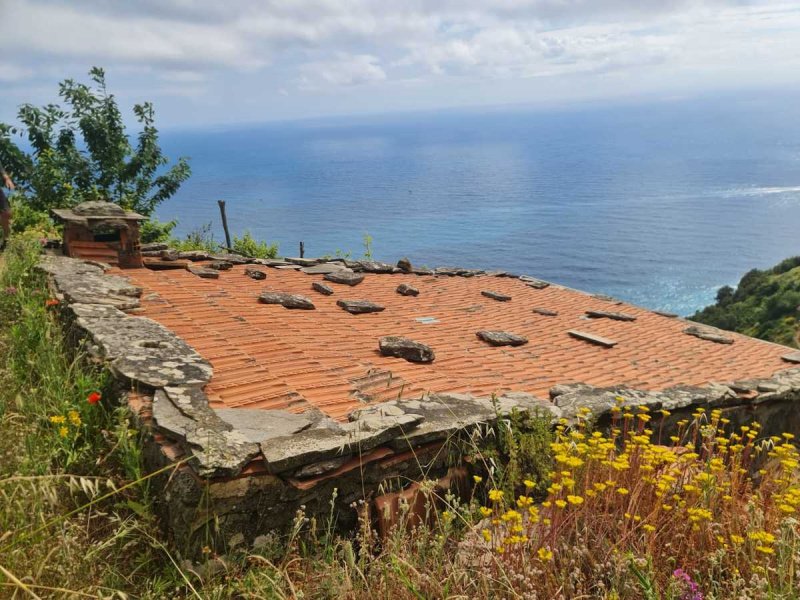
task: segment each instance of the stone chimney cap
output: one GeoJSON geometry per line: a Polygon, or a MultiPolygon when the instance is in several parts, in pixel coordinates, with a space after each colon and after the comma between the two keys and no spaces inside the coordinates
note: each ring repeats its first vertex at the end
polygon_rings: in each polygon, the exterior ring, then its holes
{"type": "Polygon", "coordinates": [[[146,220],[146,217],[137,213],[131,211],[127,211],[122,207],[114,203],[105,201],[89,201],[79,204],[71,209],[52,209],[51,212],[58,218],[65,221],[76,221],[85,223],[89,220],[109,220],[116,219],[142,221],[146,220]]]}
{"type": "Polygon", "coordinates": [[[127,212],[120,206],[114,203],[106,201],[87,201],[77,205],[72,209],[75,214],[81,216],[114,217],[120,217],[124,218],[127,212]]]}

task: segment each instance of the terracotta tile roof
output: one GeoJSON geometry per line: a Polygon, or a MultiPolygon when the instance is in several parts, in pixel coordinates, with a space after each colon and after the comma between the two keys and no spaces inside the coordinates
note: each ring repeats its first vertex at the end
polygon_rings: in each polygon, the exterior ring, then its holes
{"type": "Polygon", "coordinates": [[[481,395],[507,391],[525,391],[545,398],[554,384],[580,382],[601,386],[620,384],[646,389],[768,376],[791,366],[780,359],[787,348],[733,333],[734,343],[726,346],[683,334],[688,323],[630,305],[619,304],[555,285],[537,290],[516,279],[490,276],[462,277],[368,274],[358,287],[330,284],[336,294],[326,297],[310,289],[313,281],[322,281],[322,275],[309,275],[292,270],[268,269],[266,281],[255,281],[244,275],[244,266],[236,266],[215,280],[202,279],[185,270],[153,271],[142,269],[123,272],[144,289],[142,315],[155,319],[181,336],[214,365],[214,376],[206,390],[214,405],[301,411],[314,407],[339,420],[364,403],[419,395],[428,391],[466,392],[481,395]],[[431,346],[437,355],[433,364],[418,364],[379,355],[378,338],[388,335],[402,335],[431,346]],[[265,289],[303,294],[313,299],[317,310],[293,310],[257,302],[257,295],[265,289]],[[519,347],[492,347],[474,335],[482,329],[507,331],[527,337],[530,343],[519,347]],[[351,316],[336,305],[338,299],[370,300],[387,307],[383,312],[351,316]],[[636,317],[635,322],[586,317],[587,310],[620,312],[636,317]],[[611,349],[569,335],[570,329],[615,341],[611,349]],[[420,289],[419,297],[402,296],[394,290],[403,282],[420,289]],[[503,303],[481,295],[485,289],[513,297],[503,303]],[[533,312],[534,307],[558,311],[557,317],[533,312]]]}

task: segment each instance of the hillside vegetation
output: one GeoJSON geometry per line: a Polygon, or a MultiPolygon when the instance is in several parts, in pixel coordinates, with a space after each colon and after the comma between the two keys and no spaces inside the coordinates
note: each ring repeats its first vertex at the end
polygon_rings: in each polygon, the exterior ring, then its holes
{"type": "Polygon", "coordinates": [[[691,319],[702,323],[752,336],[777,343],[798,347],[798,320],[800,304],[800,256],[786,259],[774,267],[766,270],[753,269],[744,275],[735,289],[730,286],[721,287],[717,294],[716,303],[707,307],[693,315],[691,319]]]}

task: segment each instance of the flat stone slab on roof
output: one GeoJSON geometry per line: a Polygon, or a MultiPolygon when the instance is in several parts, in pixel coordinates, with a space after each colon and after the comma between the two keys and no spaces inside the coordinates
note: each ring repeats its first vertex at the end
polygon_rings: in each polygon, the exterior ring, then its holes
{"type": "MultiPolygon", "coordinates": [[[[555,285],[540,289],[528,287],[529,281],[470,272],[472,276],[359,273],[358,296],[386,307],[384,311],[350,317],[336,303],[338,294],[351,288],[338,287],[334,296],[315,295],[313,311],[276,310],[257,302],[264,285],[243,275],[245,267],[238,264],[215,280],[200,279],[187,271],[113,270],[129,277],[133,285],[142,289],[142,314],[175,331],[213,365],[215,374],[205,390],[214,408],[282,409],[297,413],[314,408],[343,423],[352,411],[368,403],[419,397],[428,392],[466,393],[487,397],[494,393],[525,392],[545,399],[554,385],[582,382],[601,387],[619,385],[645,390],[767,377],[794,365],[782,359],[791,349],[725,331],[736,343],[716,344],[684,333],[691,324],[682,319],[668,319],[650,310],[621,303],[610,310],[637,318],[626,322],[609,318],[585,319],[587,311],[609,311],[609,300],[555,285]],[[421,365],[380,355],[377,342],[383,336],[403,336],[436,349],[436,362],[421,365]],[[526,346],[495,348],[479,340],[474,333],[481,330],[512,331],[531,340],[526,346]],[[613,349],[579,341],[567,334],[572,330],[617,342],[613,349]],[[395,292],[400,283],[420,289],[420,298],[414,301],[395,292]],[[480,294],[487,288],[514,299],[510,302],[498,302],[480,294]],[[557,314],[544,318],[533,311],[541,306],[557,314]]],[[[326,275],[270,268],[267,275],[271,287],[292,294],[307,295],[313,282],[322,282],[326,275]]]]}

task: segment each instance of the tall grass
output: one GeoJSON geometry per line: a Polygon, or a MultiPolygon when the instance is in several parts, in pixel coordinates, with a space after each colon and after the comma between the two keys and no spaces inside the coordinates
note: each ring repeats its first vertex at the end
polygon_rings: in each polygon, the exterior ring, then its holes
{"type": "Polygon", "coordinates": [[[153,551],[150,539],[157,530],[147,508],[146,484],[122,488],[141,477],[139,447],[125,408],[118,406],[106,374],[90,364],[80,350],[69,353],[58,317],[59,305],[49,294],[43,277],[32,269],[41,251],[35,236],[15,237],[4,255],[0,283],[0,441],[0,597],[9,597],[12,591],[41,596],[57,596],[80,591],[86,597],[110,596],[121,590],[137,589],[137,593],[162,590],[163,581],[174,590],[175,574],[163,569],[161,553],[153,551]]]}

